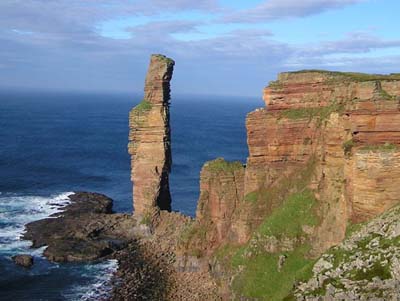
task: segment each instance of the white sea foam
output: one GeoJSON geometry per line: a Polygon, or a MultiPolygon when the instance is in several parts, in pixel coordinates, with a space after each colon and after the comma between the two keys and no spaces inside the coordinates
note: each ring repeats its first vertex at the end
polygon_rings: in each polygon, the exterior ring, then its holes
{"type": "Polygon", "coordinates": [[[24,228],[27,223],[37,220],[49,217],[53,214],[62,212],[63,208],[70,203],[68,196],[74,193],[72,192],[65,192],[60,194],[48,197],[38,196],[30,196],[12,195],[0,194],[0,252],[5,253],[10,253],[14,254],[22,252],[26,253],[27,252],[37,256],[44,249],[29,249],[32,242],[21,240],[21,237],[24,232],[24,228]]]}
{"type": "MultiPolygon", "coordinates": [[[[38,196],[24,196],[4,194],[0,193],[0,255],[10,256],[20,253],[26,253],[36,257],[43,257],[43,252],[46,247],[31,249],[31,242],[26,240],[22,240],[21,237],[24,232],[26,223],[50,217],[54,214],[62,212],[65,206],[71,203],[68,197],[74,192],[67,192],[48,197],[38,196]]],[[[62,293],[66,300],[73,300],[92,301],[107,300],[112,288],[111,283],[112,274],[117,270],[118,266],[117,260],[109,260],[94,264],[85,264],[79,267],[79,276],[86,278],[85,284],[76,285],[68,289],[62,293]]],[[[57,266],[52,266],[46,268],[57,268],[57,266]]]]}
{"type": "Polygon", "coordinates": [[[93,280],[89,281],[89,283],[82,285],[78,285],[63,293],[63,296],[68,300],[95,301],[103,300],[107,300],[110,294],[112,288],[111,284],[111,280],[113,273],[117,270],[118,266],[118,260],[108,260],[97,264],[85,265],[83,273],[83,276],[92,277],[94,276],[93,280]]]}

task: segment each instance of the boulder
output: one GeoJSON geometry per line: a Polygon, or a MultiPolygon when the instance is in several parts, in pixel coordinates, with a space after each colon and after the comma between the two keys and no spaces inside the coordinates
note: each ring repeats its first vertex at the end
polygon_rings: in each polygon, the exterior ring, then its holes
{"type": "Polygon", "coordinates": [[[16,255],[12,257],[12,259],[16,265],[18,265],[26,268],[30,268],[34,263],[34,259],[31,255],[23,254],[19,254],[21,255],[16,255]]]}

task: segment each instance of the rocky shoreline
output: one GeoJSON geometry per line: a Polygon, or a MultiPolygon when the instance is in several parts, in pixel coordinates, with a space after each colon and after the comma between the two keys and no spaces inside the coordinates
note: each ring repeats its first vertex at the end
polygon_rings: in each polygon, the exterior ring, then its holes
{"type": "Polygon", "coordinates": [[[108,300],[220,300],[217,293],[217,287],[210,277],[207,271],[200,267],[200,263],[195,260],[188,264],[187,256],[178,252],[179,234],[192,220],[178,213],[158,212],[154,219],[154,224],[151,226],[137,220],[136,216],[112,212],[112,200],[104,195],[96,193],[78,192],[68,197],[71,201],[62,212],[50,217],[27,224],[23,238],[33,242],[32,248],[47,246],[43,255],[50,261],[62,263],[71,262],[95,262],[101,260],[114,259],[118,260],[118,268],[112,279],[112,290],[108,300]]]}
{"type": "Polygon", "coordinates": [[[280,74],[277,80],[263,90],[266,107],[249,113],[246,120],[249,154],[245,166],[240,162],[228,162],[221,158],[205,163],[200,173],[200,192],[195,219],[171,211],[168,177],[171,165],[169,112],[170,86],[174,62],[163,55],[152,55],[145,85],[145,99],[130,112],[130,129],[128,149],[131,156],[131,179],[133,183],[134,215],[112,213],[112,200],[103,195],[92,193],[77,193],[70,197],[71,202],[62,213],[50,218],[28,224],[24,238],[32,240],[34,247],[48,246],[43,254],[51,261],[71,262],[118,259],[119,267],[113,279],[112,300],[304,300],[317,300],[385,298],[398,295],[399,258],[391,255],[398,252],[398,214],[397,210],[389,224],[396,225],[396,237],[386,237],[377,232],[364,234],[358,247],[335,247],[344,241],[349,230],[356,224],[370,221],[399,204],[400,130],[400,79],[395,75],[384,76],[311,70],[280,74]],[[369,265],[352,265],[360,258],[369,265]],[[326,267],[319,271],[317,261],[326,267]],[[372,292],[360,291],[366,285],[372,292]],[[394,258],[389,267],[389,257],[394,258]]]}
{"type": "Polygon", "coordinates": [[[110,256],[117,251],[126,247],[132,240],[133,234],[132,230],[137,223],[130,215],[112,213],[112,200],[106,196],[95,193],[79,192],[69,196],[71,203],[65,207],[63,211],[47,218],[27,224],[25,233],[23,239],[32,241],[32,247],[37,248],[47,246],[43,255],[51,261],[58,262],[70,262],[91,261],[110,256]]]}
{"type": "Polygon", "coordinates": [[[171,163],[169,112],[170,86],[173,71],[174,61],[162,55],[152,55],[144,89],[145,99],[130,112],[130,129],[128,149],[132,159],[132,171],[131,178],[134,183],[134,205],[135,211],[133,215],[112,213],[112,200],[105,195],[87,192],[77,192],[69,197],[71,202],[64,208],[63,212],[42,220],[36,221],[28,224],[23,238],[32,241],[34,248],[47,246],[43,255],[53,262],[86,262],[109,259],[118,259],[118,269],[113,278],[113,287],[110,300],[220,300],[217,287],[209,272],[208,260],[186,251],[186,243],[182,243],[184,237],[191,233],[193,219],[171,211],[171,202],[168,179],[171,163]]]}
{"type": "Polygon", "coordinates": [[[70,262],[88,262],[101,260],[114,259],[118,260],[118,269],[112,280],[112,294],[109,300],[162,300],[165,293],[165,276],[161,263],[152,259],[138,239],[149,233],[148,227],[142,224],[138,224],[136,219],[132,215],[113,213],[112,208],[113,201],[103,194],[85,192],[78,192],[69,196],[70,204],[65,207],[63,211],[47,218],[27,224],[23,239],[32,241],[32,248],[47,246],[43,254],[48,260],[61,263],[70,262]]]}

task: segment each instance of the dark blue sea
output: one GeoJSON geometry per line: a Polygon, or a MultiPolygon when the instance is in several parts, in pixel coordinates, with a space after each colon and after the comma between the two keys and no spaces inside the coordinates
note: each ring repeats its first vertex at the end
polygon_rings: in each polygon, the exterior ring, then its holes
{"type": "MultiPolygon", "coordinates": [[[[59,205],[67,203],[69,194],[75,191],[92,191],[106,194],[114,200],[114,210],[120,212],[132,212],[130,172],[130,161],[127,153],[128,127],[128,112],[141,99],[141,95],[19,92],[0,92],[0,300],[101,300],[101,296],[107,295],[111,273],[118,267],[115,261],[86,264],[58,264],[50,263],[42,257],[43,249],[30,249],[30,242],[21,240],[20,236],[26,223],[46,217],[59,210],[59,205]],[[20,253],[31,253],[35,258],[35,265],[29,270],[14,266],[10,256],[20,253]]],[[[173,96],[171,102],[172,150],[173,164],[170,182],[174,210],[194,216],[199,190],[199,173],[204,162],[221,156],[228,160],[246,161],[247,153],[245,119],[247,113],[263,105],[260,99],[244,97],[173,96]]]]}

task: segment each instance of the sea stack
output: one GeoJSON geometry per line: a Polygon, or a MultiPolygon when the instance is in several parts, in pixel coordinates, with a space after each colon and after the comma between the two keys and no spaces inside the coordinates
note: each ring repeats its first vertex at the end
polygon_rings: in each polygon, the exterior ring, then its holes
{"type": "Polygon", "coordinates": [[[172,162],[171,154],[170,117],[169,111],[170,91],[170,81],[172,77],[174,64],[173,60],[163,55],[157,54],[151,56],[150,63],[145,82],[144,95],[144,100],[130,111],[129,124],[130,128],[128,150],[131,157],[131,179],[134,185],[133,189],[134,211],[135,215],[143,216],[158,209],[171,211],[171,199],[169,187],[169,174],[172,162]]]}

